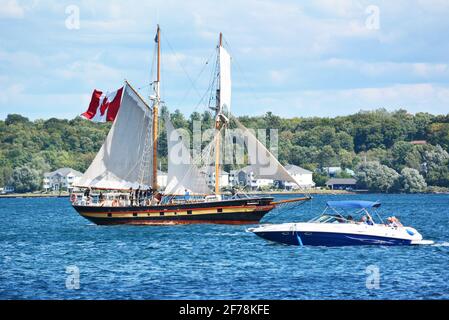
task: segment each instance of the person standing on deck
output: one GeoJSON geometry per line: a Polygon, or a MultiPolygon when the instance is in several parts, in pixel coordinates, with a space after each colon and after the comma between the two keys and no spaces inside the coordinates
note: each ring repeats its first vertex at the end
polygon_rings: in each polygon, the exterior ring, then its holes
{"type": "Polygon", "coordinates": [[[139,201],[140,189],[140,184],[139,187],[135,190],[134,199],[135,197],[135,202],[137,206],[139,205],[139,201]]]}
{"type": "Polygon", "coordinates": [[[129,189],[130,205],[133,206],[134,204],[134,193],[132,187],[129,189]]]}
{"type": "Polygon", "coordinates": [[[190,194],[188,190],[186,189],[185,188],[185,193],[184,198],[187,203],[190,199],[190,194]]]}
{"type": "Polygon", "coordinates": [[[145,190],[143,189],[141,189],[139,193],[139,201],[140,199],[139,204],[140,206],[144,205],[145,199],[145,190]]]}

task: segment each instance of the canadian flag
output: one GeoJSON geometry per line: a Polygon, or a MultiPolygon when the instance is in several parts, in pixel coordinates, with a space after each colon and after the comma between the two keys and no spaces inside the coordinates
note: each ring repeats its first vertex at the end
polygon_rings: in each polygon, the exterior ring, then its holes
{"type": "Polygon", "coordinates": [[[121,99],[123,91],[123,87],[112,93],[103,94],[103,92],[95,89],[93,92],[90,104],[87,111],[80,115],[87,119],[98,122],[114,121],[120,107],[121,99]]]}

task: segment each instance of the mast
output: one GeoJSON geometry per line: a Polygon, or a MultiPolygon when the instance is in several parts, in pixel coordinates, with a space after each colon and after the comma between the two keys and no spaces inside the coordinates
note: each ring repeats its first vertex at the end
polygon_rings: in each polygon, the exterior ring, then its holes
{"type": "Polygon", "coordinates": [[[153,106],[153,124],[152,122],[153,128],[153,145],[152,178],[152,189],[156,191],[158,187],[157,182],[157,161],[158,139],[158,109],[160,101],[160,67],[161,61],[160,32],[160,28],[157,24],[157,33],[156,37],[157,47],[157,77],[154,88],[155,94],[155,98],[153,106]]]}
{"type": "MultiPolygon", "coordinates": [[[[219,182],[220,174],[220,147],[221,139],[220,130],[222,126],[222,123],[220,118],[221,108],[220,96],[219,92],[220,90],[221,84],[219,81],[217,92],[216,119],[215,126],[216,132],[215,155],[215,194],[220,194],[220,180],[219,182]]],[[[219,40],[219,55],[220,53],[220,47],[222,47],[222,34],[220,31],[219,40]]]]}

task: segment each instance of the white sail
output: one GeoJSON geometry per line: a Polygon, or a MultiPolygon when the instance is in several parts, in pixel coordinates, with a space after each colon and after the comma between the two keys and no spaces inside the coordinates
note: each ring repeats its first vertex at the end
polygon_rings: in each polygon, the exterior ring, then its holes
{"type": "Polygon", "coordinates": [[[270,179],[295,183],[295,184],[299,185],[295,178],[291,176],[289,172],[282,166],[276,158],[256,137],[252,132],[245,127],[236,119],[237,124],[242,133],[242,137],[246,146],[248,154],[249,164],[256,177],[260,179],[270,179]]]}
{"type": "Polygon", "coordinates": [[[231,110],[231,58],[228,52],[221,45],[219,48],[219,68],[220,66],[219,74],[220,90],[219,94],[220,94],[219,98],[220,104],[220,112],[227,116],[231,110]]]}
{"type": "Polygon", "coordinates": [[[125,84],[119,111],[103,145],[91,164],[79,181],[78,186],[105,189],[125,189],[150,186],[152,177],[151,169],[152,165],[152,157],[150,156],[152,141],[152,111],[131,87],[127,84],[125,84]]]}
{"type": "Polygon", "coordinates": [[[165,190],[165,194],[172,194],[183,195],[187,189],[192,194],[206,194],[210,193],[204,173],[201,173],[197,166],[193,163],[189,148],[186,146],[185,139],[181,131],[174,128],[168,117],[165,121],[167,132],[168,154],[168,177],[167,186],[165,190]]]}

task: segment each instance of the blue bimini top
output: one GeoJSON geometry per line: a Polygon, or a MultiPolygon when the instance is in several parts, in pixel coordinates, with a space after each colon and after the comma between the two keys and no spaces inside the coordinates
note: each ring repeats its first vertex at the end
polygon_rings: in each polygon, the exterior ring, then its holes
{"type": "Polygon", "coordinates": [[[327,206],[334,208],[357,209],[372,208],[377,208],[381,206],[381,202],[377,202],[358,200],[350,200],[348,201],[329,201],[327,202],[327,206]]]}

